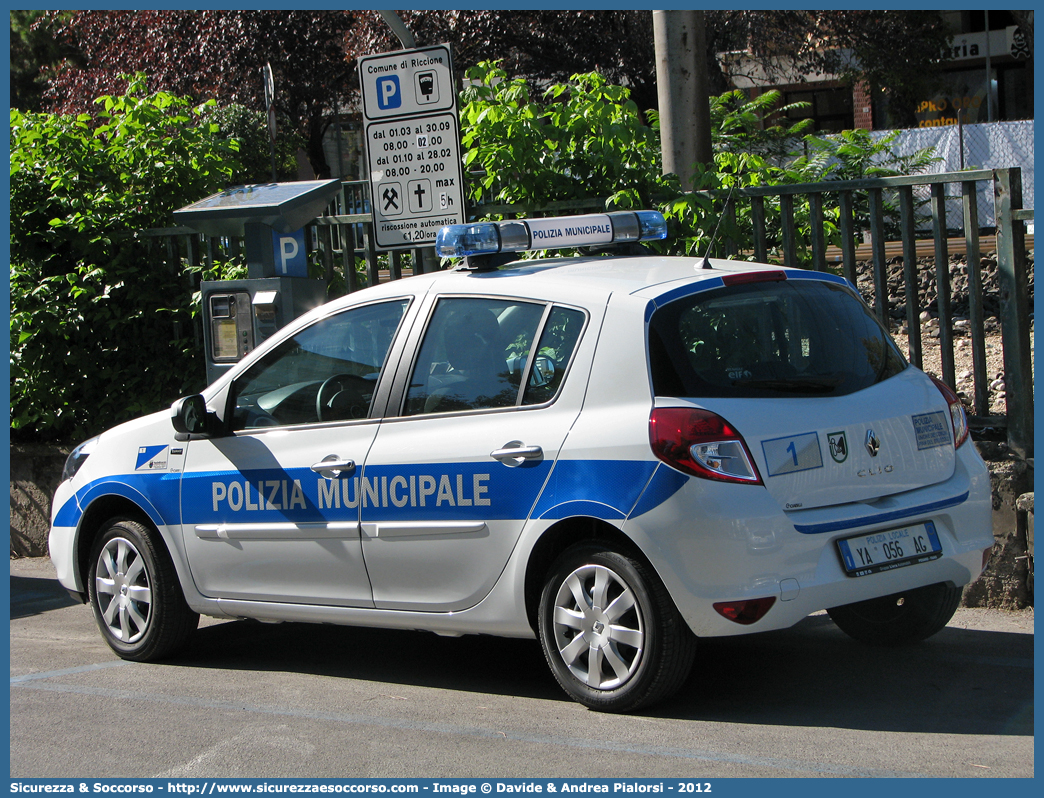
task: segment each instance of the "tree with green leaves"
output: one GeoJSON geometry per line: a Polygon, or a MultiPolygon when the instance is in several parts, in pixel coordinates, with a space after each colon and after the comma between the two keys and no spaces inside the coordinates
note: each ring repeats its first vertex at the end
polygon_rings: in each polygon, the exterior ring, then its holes
{"type": "MultiPolygon", "coordinates": [[[[643,111],[656,105],[656,92],[651,14],[646,10],[531,10],[479,9],[475,10],[430,10],[397,12],[420,46],[447,43],[451,45],[456,69],[460,75],[483,61],[497,58],[506,71],[540,85],[567,81],[571,75],[596,71],[610,83],[627,86],[633,100],[643,111]]],[[[400,44],[376,11],[360,12],[348,44],[351,57],[399,49],[400,44]]]]}
{"type": "Polygon", "coordinates": [[[10,215],[11,237],[10,262],[11,317],[10,322],[11,423],[14,438],[79,439],[126,419],[162,408],[185,392],[199,388],[204,377],[191,327],[190,288],[179,266],[149,256],[149,241],[142,231],[168,224],[171,211],[223,188],[235,165],[235,146],[187,100],[164,92],[147,93],[141,76],[132,79],[124,95],[99,97],[96,117],[11,112],[10,215]]]}
{"type": "MultiPolygon", "coordinates": [[[[808,119],[791,125],[781,95],[770,91],[750,100],[739,90],[711,98],[713,164],[697,166],[696,192],[684,192],[676,175],[662,175],[657,112],[649,111],[647,125],[625,87],[611,85],[598,73],[574,75],[565,83],[551,85],[535,98],[528,80],[511,77],[500,64],[484,62],[467,71],[468,83],[461,95],[461,122],[465,164],[483,174],[472,186],[472,201],[478,205],[512,204],[519,213],[547,211],[556,203],[601,197],[606,210],[659,207],[668,219],[670,239],[649,245],[659,253],[704,255],[716,229],[719,243],[730,242],[734,250],[750,250],[753,232],[749,204],[733,204],[734,213],[723,214],[723,202],[710,194],[740,188],[907,174],[925,170],[933,161],[929,150],[907,157],[896,156],[890,148],[895,136],[878,143],[865,131],[849,131],[839,136],[815,136],[808,119]]],[[[797,204],[798,248],[808,241],[809,221],[807,205],[797,204]]],[[[836,208],[826,213],[827,237],[836,244],[840,235],[836,208]]],[[[778,217],[778,200],[766,202],[770,216],[778,217]]],[[[778,218],[773,218],[768,229],[778,231],[778,218]]]]}
{"type": "MultiPolygon", "coordinates": [[[[238,164],[228,180],[233,184],[267,183],[272,179],[272,168],[269,130],[267,116],[264,112],[233,103],[229,105],[211,105],[205,107],[205,117],[207,121],[217,125],[219,136],[238,142],[238,164]]],[[[298,167],[295,153],[307,144],[296,131],[282,131],[276,140],[276,180],[281,181],[292,181],[297,179],[298,167]]]]}
{"type": "Polygon", "coordinates": [[[53,28],[55,24],[68,19],[72,12],[55,12],[50,17],[41,10],[11,10],[9,14],[10,28],[10,106],[26,111],[42,111],[42,98],[55,69],[64,62],[82,65],[82,56],[76,48],[59,40],[55,35],[53,28]]]}
{"type": "Polygon", "coordinates": [[[506,70],[498,64],[483,62],[466,71],[467,84],[462,94],[462,139],[465,167],[485,169],[485,176],[474,186],[474,200],[544,205],[551,202],[614,194],[614,203],[630,207],[648,201],[660,184],[658,136],[645,122],[626,88],[609,83],[600,73],[575,74],[568,82],[547,87],[539,101],[531,97],[528,81],[521,78],[509,79],[506,70]]]}
{"type": "MultiPolygon", "coordinates": [[[[705,12],[708,68],[712,94],[725,94],[748,66],[778,83],[803,83],[808,75],[831,74],[848,83],[862,81],[888,96],[896,110],[911,106],[912,99],[931,94],[940,64],[940,55],[950,35],[938,10],[823,10],[745,10],[705,12]],[[721,53],[744,53],[745,59],[721,58],[721,53]]],[[[421,46],[447,42],[452,45],[457,69],[462,72],[495,56],[507,71],[538,84],[562,83],[574,74],[597,71],[613,84],[626,86],[641,112],[658,106],[651,11],[643,10],[430,10],[398,12],[421,46]]],[[[397,49],[400,45],[376,12],[362,12],[347,46],[352,56],[397,49]]]]}

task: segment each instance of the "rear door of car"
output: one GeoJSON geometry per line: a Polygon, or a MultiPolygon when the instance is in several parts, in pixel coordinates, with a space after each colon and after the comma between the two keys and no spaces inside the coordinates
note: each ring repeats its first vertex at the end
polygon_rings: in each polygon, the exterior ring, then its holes
{"type": "Polygon", "coordinates": [[[560,448],[580,408],[592,347],[585,310],[537,300],[466,295],[432,298],[424,312],[428,323],[418,326],[409,347],[418,354],[402,366],[397,419],[390,416],[380,427],[361,476],[362,547],[376,608],[452,611],[472,606],[486,595],[500,575],[557,457],[560,448]]]}

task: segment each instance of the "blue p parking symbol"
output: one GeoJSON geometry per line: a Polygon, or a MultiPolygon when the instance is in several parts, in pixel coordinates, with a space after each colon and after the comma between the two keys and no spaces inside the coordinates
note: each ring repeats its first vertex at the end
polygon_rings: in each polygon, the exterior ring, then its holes
{"type": "Polygon", "coordinates": [[[397,108],[401,106],[402,102],[399,79],[397,75],[393,75],[378,78],[376,83],[378,98],[378,107],[382,110],[397,108]]]}
{"type": "Polygon", "coordinates": [[[303,228],[289,234],[281,234],[273,230],[272,236],[276,270],[275,276],[308,277],[308,261],[303,228]]]}

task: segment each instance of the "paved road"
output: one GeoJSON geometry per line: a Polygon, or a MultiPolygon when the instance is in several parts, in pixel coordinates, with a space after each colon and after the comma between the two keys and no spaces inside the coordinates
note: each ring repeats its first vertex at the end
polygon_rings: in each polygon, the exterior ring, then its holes
{"type": "Polygon", "coordinates": [[[704,641],[689,683],[677,699],[640,716],[610,716],[591,712],[567,700],[549,675],[537,643],[470,636],[452,640],[429,634],[290,624],[204,621],[189,652],[166,664],[123,663],[102,642],[87,607],[74,604],[56,583],[48,560],[16,560],[11,562],[11,776],[16,777],[589,777],[685,777],[689,778],[867,776],[1033,777],[1033,614],[961,609],[949,628],[924,644],[903,650],[878,650],[853,643],[823,615],[812,616],[793,629],[736,639],[704,641]]]}

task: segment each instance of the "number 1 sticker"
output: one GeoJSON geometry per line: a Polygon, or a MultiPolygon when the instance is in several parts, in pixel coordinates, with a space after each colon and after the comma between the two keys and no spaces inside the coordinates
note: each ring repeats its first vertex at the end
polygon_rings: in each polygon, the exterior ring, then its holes
{"type": "Polygon", "coordinates": [[[817,433],[811,432],[805,434],[762,441],[762,446],[769,475],[775,476],[824,467],[817,433]]]}

